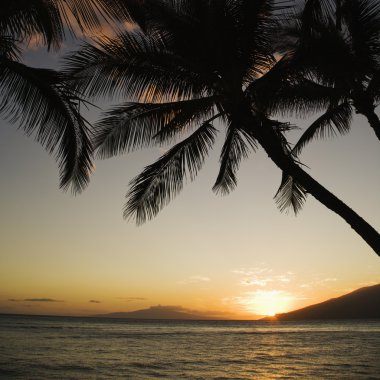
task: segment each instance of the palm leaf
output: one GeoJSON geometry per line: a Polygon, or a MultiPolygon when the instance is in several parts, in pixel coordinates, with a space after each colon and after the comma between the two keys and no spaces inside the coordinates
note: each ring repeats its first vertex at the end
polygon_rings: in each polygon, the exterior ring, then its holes
{"type": "Polygon", "coordinates": [[[306,200],[307,193],[305,188],[301,185],[291,176],[283,172],[281,184],[274,198],[278,207],[281,212],[287,212],[290,208],[296,214],[302,209],[303,205],[306,200]]]}
{"type": "Polygon", "coordinates": [[[141,1],[137,0],[123,0],[126,4],[126,8],[131,18],[135,22],[136,22],[143,31],[148,34],[152,34],[158,31],[166,30],[167,33],[172,33],[174,30],[176,33],[181,33],[185,28],[189,26],[189,22],[186,18],[186,14],[189,10],[189,6],[188,1],[180,0],[175,1],[149,0],[144,0],[142,5],[141,1]]]}
{"type": "Polygon", "coordinates": [[[380,49],[380,3],[376,1],[362,0],[358,0],[354,1],[348,1],[346,5],[350,16],[346,23],[350,33],[350,41],[352,48],[358,62],[359,69],[378,68],[380,49]]]}
{"type": "Polygon", "coordinates": [[[206,118],[212,111],[215,102],[215,98],[211,97],[210,98],[196,99],[165,103],[127,103],[111,110],[106,115],[101,121],[96,124],[94,129],[95,133],[94,138],[95,147],[98,148],[98,155],[102,158],[106,158],[139,148],[151,146],[153,144],[166,141],[182,131],[186,126],[198,123],[206,118]]]}
{"type": "Polygon", "coordinates": [[[207,84],[199,74],[191,70],[188,63],[166,49],[164,37],[159,35],[147,37],[141,33],[130,33],[126,32],[112,39],[108,38],[99,39],[97,47],[86,43],[77,53],[67,57],[66,64],[68,72],[76,78],[75,84],[79,90],[91,98],[95,98],[106,95],[111,96],[120,96],[139,100],[148,98],[148,101],[163,102],[169,99],[190,99],[204,96],[207,91],[207,84]]]}
{"type": "Polygon", "coordinates": [[[68,85],[64,77],[54,70],[31,68],[25,65],[0,56],[0,92],[5,95],[0,95],[0,113],[12,123],[17,123],[24,130],[27,135],[34,135],[36,140],[41,143],[50,154],[54,152],[60,169],[60,186],[65,189],[71,186],[73,192],[79,192],[87,185],[92,168],[91,159],[91,144],[89,138],[89,132],[86,122],[80,114],[79,109],[81,100],[78,96],[68,85]]]}
{"type": "Polygon", "coordinates": [[[281,86],[277,90],[268,100],[266,104],[268,112],[278,114],[282,116],[308,117],[312,113],[320,112],[326,110],[332,101],[338,102],[340,99],[345,97],[345,93],[338,88],[330,87],[319,84],[304,77],[287,80],[283,82],[281,86]]]}
{"type": "Polygon", "coordinates": [[[218,176],[213,187],[213,191],[225,195],[232,191],[237,185],[237,179],[236,174],[238,170],[241,160],[248,157],[250,149],[256,150],[256,143],[254,139],[244,131],[238,129],[230,125],[227,132],[226,139],[223,146],[220,159],[220,168],[218,176]]]}
{"type": "Polygon", "coordinates": [[[134,179],[131,183],[131,188],[127,196],[129,199],[124,210],[124,217],[135,217],[137,224],[141,224],[155,216],[175,195],[182,190],[184,180],[188,174],[192,181],[202,166],[209,149],[214,142],[216,130],[211,124],[205,123],[190,136],[176,145],[160,158],[159,160],[145,168],[143,172],[134,179]]]}
{"type": "Polygon", "coordinates": [[[0,34],[0,57],[14,61],[19,61],[21,56],[21,50],[18,45],[16,40],[14,38],[0,34]]]}
{"type": "Polygon", "coordinates": [[[327,108],[333,99],[337,101],[344,96],[344,92],[337,87],[330,87],[319,83],[309,78],[308,72],[298,65],[294,60],[292,54],[286,54],[264,75],[249,85],[246,90],[253,104],[270,114],[279,114],[282,116],[294,116],[303,117],[308,116],[310,112],[319,112],[327,108]]]}
{"type": "Polygon", "coordinates": [[[65,37],[65,29],[75,36],[77,27],[83,32],[90,30],[94,31],[102,27],[102,24],[113,21],[131,20],[128,11],[129,7],[133,8],[133,1],[115,0],[54,0],[50,1],[42,0],[2,0],[0,19],[0,34],[11,36],[19,40],[26,42],[35,35],[41,35],[43,44],[56,49],[60,47],[65,37]]]}
{"type": "Polygon", "coordinates": [[[377,100],[375,101],[379,101],[380,99],[380,70],[376,70],[373,75],[367,87],[367,89],[366,91],[370,98],[373,98],[377,100]]]}
{"type": "Polygon", "coordinates": [[[179,102],[175,103],[183,103],[181,109],[174,114],[172,114],[172,118],[164,125],[160,129],[153,137],[156,142],[161,143],[172,143],[177,137],[181,137],[188,129],[201,123],[210,123],[217,118],[221,116],[221,113],[214,114],[215,103],[219,98],[215,96],[213,97],[206,97],[201,99],[197,99],[179,102]]]}
{"type": "Polygon", "coordinates": [[[117,0],[54,0],[55,5],[59,11],[61,19],[65,22],[66,26],[75,34],[75,31],[73,27],[74,21],[79,26],[82,31],[88,30],[95,30],[101,27],[104,22],[129,20],[131,19],[128,10],[129,6],[133,7],[134,3],[133,1],[117,0]]]}
{"type": "Polygon", "coordinates": [[[252,78],[252,74],[257,77],[266,72],[275,62],[273,56],[274,50],[273,37],[278,33],[279,25],[277,18],[273,16],[283,14],[290,6],[291,1],[273,1],[259,0],[257,1],[245,1],[231,2],[229,6],[231,9],[230,13],[234,24],[237,44],[237,56],[241,66],[245,73],[244,79],[249,83],[252,78]]]}
{"type": "Polygon", "coordinates": [[[332,106],[321,116],[309,126],[297,142],[292,151],[294,155],[299,155],[304,146],[315,138],[322,138],[334,136],[338,133],[343,135],[349,131],[352,117],[352,107],[350,103],[346,102],[336,106],[332,106]]]}
{"type": "Polygon", "coordinates": [[[0,34],[12,37],[20,41],[26,42],[35,35],[41,35],[44,44],[50,47],[58,48],[64,37],[64,28],[63,21],[57,8],[57,4],[52,1],[47,2],[43,0],[2,0],[0,19],[0,34]]]}
{"type": "Polygon", "coordinates": [[[318,31],[320,26],[324,24],[335,16],[335,0],[307,0],[301,16],[302,23],[304,32],[311,33],[318,31]]]}

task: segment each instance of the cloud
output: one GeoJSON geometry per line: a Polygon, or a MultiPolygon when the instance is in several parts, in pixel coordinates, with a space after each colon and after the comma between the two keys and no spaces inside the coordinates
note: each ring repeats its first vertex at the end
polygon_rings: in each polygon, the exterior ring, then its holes
{"type": "Polygon", "coordinates": [[[116,299],[119,299],[124,300],[128,302],[140,301],[144,301],[148,299],[147,298],[141,297],[116,297],[116,299]]]}
{"type": "Polygon", "coordinates": [[[18,299],[10,298],[6,301],[11,302],[65,302],[62,300],[58,300],[50,298],[34,298],[18,299]]]}
{"type": "Polygon", "coordinates": [[[293,279],[294,273],[289,271],[284,274],[276,274],[272,269],[260,267],[254,267],[256,268],[240,269],[234,270],[233,273],[243,276],[240,281],[240,285],[245,286],[252,286],[265,287],[270,284],[277,287],[282,286],[289,283],[293,279]]]}
{"type": "Polygon", "coordinates": [[[182,284],[186,284],[197,283],[208,282],[212,280],[208,277],[200,275],[193,275],[186,279],[178,282],[178,283],[182,284]]]}
{"type": "Polygon", "coordinates": [[[92,300],[94,299],[90,300],[89,299],[89,303],[93,303],[98,304],[102,302],[98,300],[92,300]]]}
{"type": "Polygon", "coordinates": [[[32,302],[65,302],[62,300],[58,300],[50,298],[26,298],[28,299],[24,299],[23,301],[32,302]]]}
{"type": "Polygon", "coordinates": [[[358,284],[358,287],[365,287],[379,284],[380,282],[380,280],[376,280],[378,281],[368,281],[362,282],[358,284]]]}
{"type": "Polygon", "coordinates": [[[325,287],[329,287],[328,284],[334,282],[338,281],[338,279],[336,278],[317,278],[317,279],[300,285],[301,288],[314,288],[322,286],[325,287]]]}

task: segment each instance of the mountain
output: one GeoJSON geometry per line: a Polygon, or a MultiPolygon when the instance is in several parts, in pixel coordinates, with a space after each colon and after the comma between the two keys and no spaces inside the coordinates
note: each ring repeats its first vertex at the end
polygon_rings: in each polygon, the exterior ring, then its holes
{"type": "Polygon", "coordinates": [[[133,319],[159,319],[186,320],[211,320],[220,319],[211,316],[200,314],[196,314],[192,312],[180,307],[164,306],[153,306],[149,308],[130,312],[117,312],[98,315],[94,317],[120,318],[133,319]]]}
{"type": "Polygon", "coordinates": [[[300,309],[290,312],[276,315],[273,319],[282,320],[299,320],[322,319],[363,319],[380,318],[380,284],[371,286],[358,289],[348,294],[300,309]]]}

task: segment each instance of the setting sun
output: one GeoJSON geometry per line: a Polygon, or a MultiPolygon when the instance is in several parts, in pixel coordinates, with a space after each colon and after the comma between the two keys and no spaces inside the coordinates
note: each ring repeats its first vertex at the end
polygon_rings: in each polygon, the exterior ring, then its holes
{"type": "Polygon", "coordinates": [[[291,309],[294,297],[288,293],[280,290],[258,290],[250,295],[250,297],[247,297],[245,304],[248,311],[259,315],[272,316],[276,315],[276,314],[285,312],[291,309]]]}

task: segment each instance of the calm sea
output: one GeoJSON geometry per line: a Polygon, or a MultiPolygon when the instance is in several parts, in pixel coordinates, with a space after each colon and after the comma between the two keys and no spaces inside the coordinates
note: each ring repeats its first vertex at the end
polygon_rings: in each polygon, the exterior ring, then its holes
{"type": "Polygon", "coordinates": [[[137,321],[84,318],[4,316],[0,317],[0,379],[113,379],[274,379],[380,379],[380,321],[288,322],[236,321],[137,321]]]}

